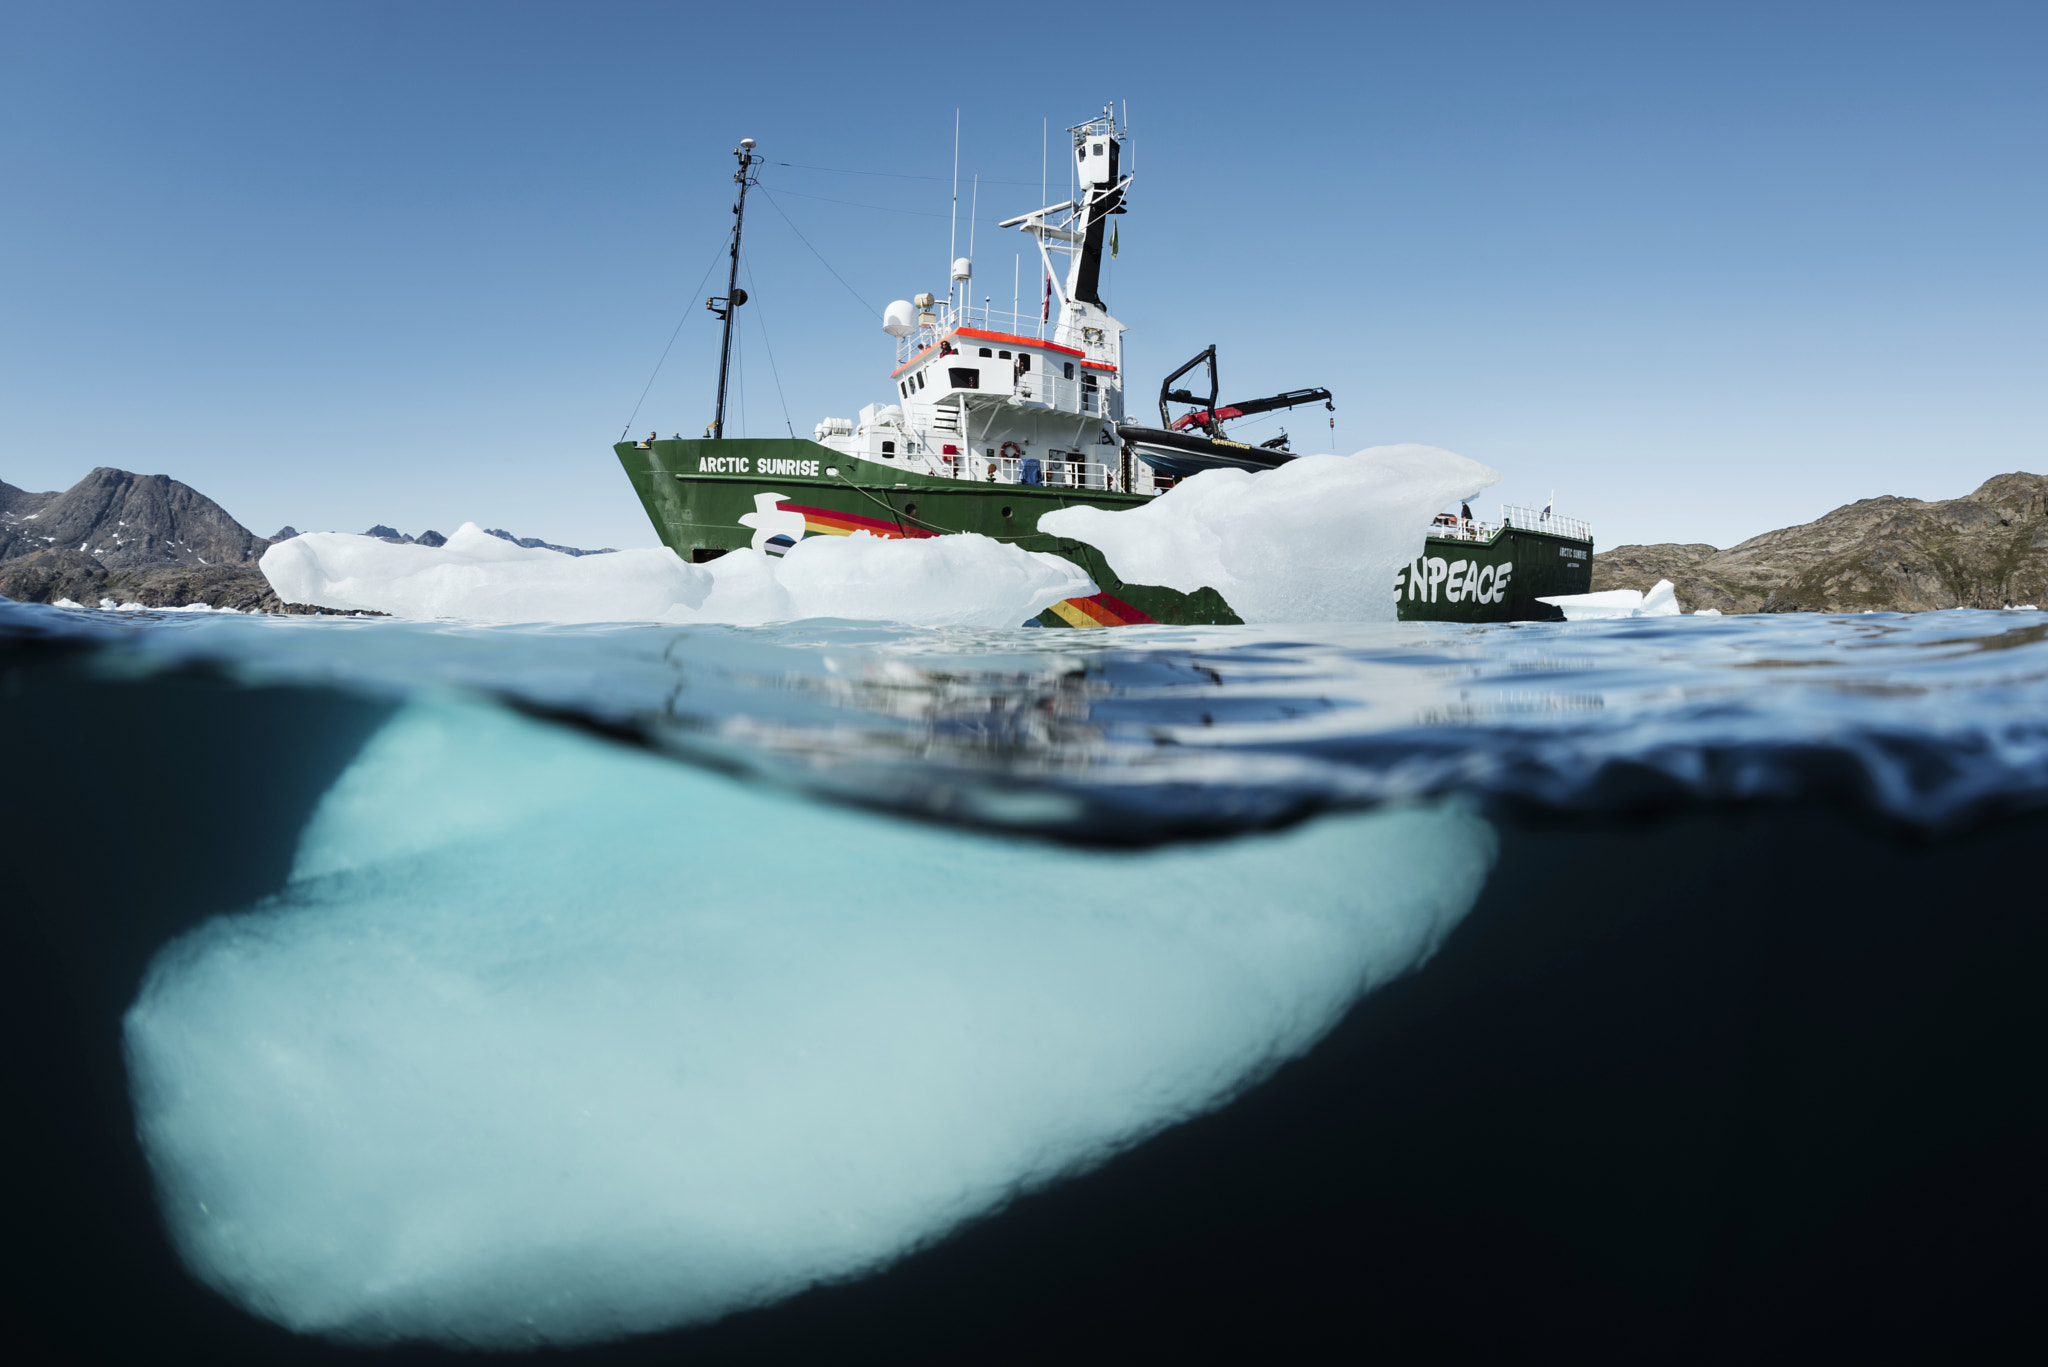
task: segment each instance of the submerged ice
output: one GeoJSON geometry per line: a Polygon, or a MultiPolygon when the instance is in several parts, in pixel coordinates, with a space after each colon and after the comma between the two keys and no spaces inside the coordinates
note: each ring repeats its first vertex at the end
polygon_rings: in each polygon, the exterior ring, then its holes
{"type": "Polygon", "coordinates": [[[506,542],[469,523],[438,547],[393,544],[373,538],[335,533],[306,533],[270,547],[259,567],[283,600],[349,611],[375,611],[408,618],[508,622],[709,622],[745,625],[819,617],[882,619],[923,626],[1016,627],[1058,601],[1098,591],[1084,572],[1066,560],[971,534],[915,539],[822,536],[803,539],[779,562],[753,549],[739,549],[700,566],[687,563],[667,548],[628,550],[602,556],[575,557],[506,542]]]}
{"type": "Polygon", "coordinates": [[[1228,841],[1136,851],[1081,850],[970,834],[804,801],[471,703],[413,702],[376,737],[329,793],[304,834],[288,890],[254,910],[212,921],[161,950],[124,1023],[138,1126],[174,1242],[195,1274],[246,1309],[296,1330],[367,1343],[415,1338],[475,1347],[582,1342],[698,1321],[886,1262],[1005,1200],[1220,1101],[1318,1038],[1358,995],[1421,962],[1472,904],[1494,857],[1491,829],[1457,801],[1386,809],[1228,841]]]}

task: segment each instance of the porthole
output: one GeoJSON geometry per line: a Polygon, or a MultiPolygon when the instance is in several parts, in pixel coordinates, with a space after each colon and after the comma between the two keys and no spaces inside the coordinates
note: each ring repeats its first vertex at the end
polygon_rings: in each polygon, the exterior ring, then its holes
{"type": "Polygon", "coordinates": [[[906,503],[904,512],[906,516],[914,519],[917,515],[918,507],[917,503],[906,503]]]}
{"type": "Polygon", "coordinates": [[[1006,505],[1000,508],[1000,515],[1005,519],[1011,519],[1013,511],[1011,507],[1006,505]]]}

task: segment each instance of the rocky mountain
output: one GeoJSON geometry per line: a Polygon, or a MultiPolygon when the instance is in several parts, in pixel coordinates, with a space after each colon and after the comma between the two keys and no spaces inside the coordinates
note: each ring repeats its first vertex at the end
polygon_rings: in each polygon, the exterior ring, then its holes
{"type": "Polygon", "coordinates": [[[101,466],[64,493],[31,493],[0,483],[0,562],[43,550],[66,549],[89,555],[111,570],[164,566],[253,566],[270,543],[250,533],[217,504],[183,483],[162,475],[141,475],[101,466]]]}
{"type": "Polygon", "coordinates": [[[1591,589],[1647,588],[1660,578],[1671,580],[1685,609],[1712,607],[1725,613],[1782,612],[1921,611],[1960,607],[1995,608],[2021,604],[2048,605],[2048,476],[2014,473],[1994,477],[1963,498],[1934,502],[1891,496],[1862,500],[1834,510],[1814,522],[1768,532],[1723,551],[1704,544],[1626,545],[1595,554],[1591,589]]]}

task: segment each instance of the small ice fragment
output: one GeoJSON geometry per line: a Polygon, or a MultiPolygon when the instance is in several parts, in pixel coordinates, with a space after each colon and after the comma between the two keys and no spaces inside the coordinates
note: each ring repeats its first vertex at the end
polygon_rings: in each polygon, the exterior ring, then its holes
{"type": "Polygon", "coordinates": [[[1637,590],[1611,590],[1579,595],[1563,595],[1539,597],[1538,601],[1563,609],[1567,621],[1595,620],[1617,618],[1681,615],[1681,610],[1676,599],[1674,586],[1667,580],[1660,580],[1647,594],[1637,590]]]}

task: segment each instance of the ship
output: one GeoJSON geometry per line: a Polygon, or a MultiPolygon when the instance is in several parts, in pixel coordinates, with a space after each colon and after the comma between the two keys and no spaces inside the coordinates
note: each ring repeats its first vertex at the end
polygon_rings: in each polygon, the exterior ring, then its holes
{"type": "MultiPolygon", "coordinates": [[[[1128,131],[1113,107],[1067,130],[1075,194],[1000,224],[1033,238],[1045,285],[1036,311],[974,303],[972,257],[952,257],[946,297],[928,291],[889,304],[881,322],[893,348],[889,398],[817,423],[810,439],[727,437],[725,423],[734,318],[748,300],[739,278],[747,193],[764,161],[751,138],[734,148],[736,193],[726,292],[705,301],[724,328],[714,415],[701,438],[618,440],[614,450],[661,540],[687,562],[703,563],[744,547],[777,557],[812,535],[916,538],[969,532],[1067,559],[1087,573],[1100,592],[1057,603],[1023,626],[1086,628],[1146,624],[1232,624],[1241,620],[1222,594],[1123,581],[1093,545],[1038,530],[1044,514],[1078,504],[1114,511],[1139,508],[1184,480],[1212,469],[1270,470],[1296,457],[1285,434],[1257,445],[1232,439],[1226,425],[1243,418],[1319,404],[1334,413],[1332,391],[1313,386],[1248,400],[1224,401],[1215,344],[1166,376],[1159,389],[1157,426],[1127,413],[1122,324],[1102,300],[1101,271],[1135,176],[1123,164],[1128,131]]],[[[1421,550],[1389,586],[1401,620],[1473,622],[1561,620],[1561,610],[1539,599],[1589,590],[1593,539],[1586,524],[1542,510],[1506,506],[1489,522],[1463,505],[1427,527],[1421,550]]]]}

